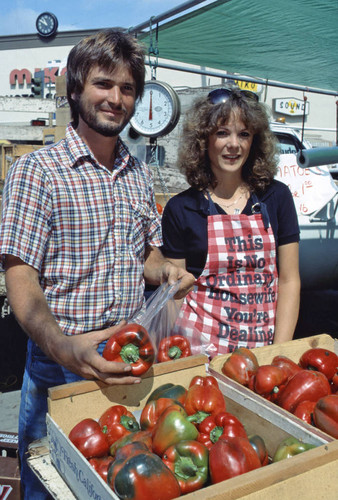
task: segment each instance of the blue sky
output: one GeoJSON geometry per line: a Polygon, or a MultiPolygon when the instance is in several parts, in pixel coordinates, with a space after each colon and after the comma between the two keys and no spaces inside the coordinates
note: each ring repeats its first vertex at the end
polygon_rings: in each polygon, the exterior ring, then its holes
{"type": "MultiPolygon", "coordinates": [[[[36,32],[35,24],[37,16],[44,11],[49,11],[57,16],[59,24],[59,31],[90,29],[97,29],[109,27],[118,27],[128,28],[147,21],[153,16],[157,16],[187,2],[183,0],[57,0],[53,2],[44,0],[0,0],[1,7],[0,24],[0,36],[32,33],[36,32]]],[[[206,1],[202,5],[210,3],[206,1]]]]}

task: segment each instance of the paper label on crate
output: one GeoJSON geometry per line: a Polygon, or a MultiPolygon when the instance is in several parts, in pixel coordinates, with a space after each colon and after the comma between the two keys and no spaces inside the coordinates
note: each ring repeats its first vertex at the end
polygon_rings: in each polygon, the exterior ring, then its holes
{"type": "Polygon", "coordinates": [[[47,430],[51,460],[61,476],[76,496],[82,500],[107,500],[107,492],[112,498],[116,498],[112,491],[104,483],[89,463],[71,444],[67,437],[57,425],[47,416],[47,430]]]}
{"type": "MultiPolygon", "coordinates": [[[[12,433],[0,432],[0,444],[13,444],[17,445],[18,443],[18,434],[14,433],[12,433]]],[[[0,495],[0,500],[2,500],[2,498],[0,495]]]]}

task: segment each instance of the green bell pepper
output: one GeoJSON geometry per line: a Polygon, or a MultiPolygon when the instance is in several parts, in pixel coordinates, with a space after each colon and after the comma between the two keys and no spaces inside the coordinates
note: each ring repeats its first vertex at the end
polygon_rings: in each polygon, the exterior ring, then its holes
{"type": "Polygon", "coordinates": [[[107,480],[109,486],[116,494],[120,498],[131,500],[148,500],[151,498],[155,498],[163,500],[171,500],[180,496],[180,488],[177,480],[175,476],[165,465],[160,457],[149,451],[143,443],[138,442],[131,443],[119,449],[116,454],[116,460],[109,466],[107,480]]]}
{"type": "Polygon", "coordinates": [[[208,479],[208,463],[209,451],[205,445],[195,440],[185,440],[169,447],[165,452],[162,458],[164,463],[175,475],[180,487],[182,495],[195,491],[203,487],[206,483],[208,479]]]}
{"type": "Polygon", "coordinates": [[[296,455],[304,452],[308,450],[316,447],[316,445],[305,443],[294,437],[289,437],[282,441],[279,445],[275,453],[273,458],[273,462],[277,462],[284,459],[290,458],[296,455]]]}
{"type": "Polygon", "coordinates": [[[189,418],[184,408],[168,407],[160,416],[158,422],[153,430],[153,440],[152,447],[154,452],[161,457],[170,446],[174,445],[183,440],[196,440],[198,435],[198,431],[195,425],[189,421],[189,418]]]}
{"type": "Polygon", "coordinates": [[[146,402],[147,405],[151,401],[156,400],[160,398],[170,398],[180,402],[181,404],[185,403],[187,393],[187,389],[180,385],[175,384],[171,383],[167,383],[161,385],[150,394],[146,402]]]}

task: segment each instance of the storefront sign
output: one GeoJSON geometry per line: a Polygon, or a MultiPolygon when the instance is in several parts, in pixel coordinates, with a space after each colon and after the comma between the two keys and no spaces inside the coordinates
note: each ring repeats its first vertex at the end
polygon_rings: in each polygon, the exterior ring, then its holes
{"type": "Polygon", "coordinates": [[[59,67],[47,67],[42,70],[39,68],[35,68],[33,72],[25,68],[23,69],[13,69],[10,73],[9,77],[10,85],[12,86],[28,84],[31,84],[31,79],[35,72],[42,71],[44,72],[45,79],[45,83],[50,83],[54,84],[56,76],[60,76],[66,73],[66,66],[59,73],[59,67]]]}
{"type": "Polygon", "coordinates": [[[261,89],[262,86],[252,82],[248,82],[240,80],[235,80],[234,82],[239,88],[243,90],[247,90],[258,93],[259,91],[260,93],[261,89]]]}
{"type": "Polygon", "coordinates": [[[305,107],[305,115],[309,115],[309,102],[303,100],[292,98],[277,98],[273,100],[273,108],[275,112],[286,115],[293,116],[302,116],[304,113],[304,105],[305,107]]]}

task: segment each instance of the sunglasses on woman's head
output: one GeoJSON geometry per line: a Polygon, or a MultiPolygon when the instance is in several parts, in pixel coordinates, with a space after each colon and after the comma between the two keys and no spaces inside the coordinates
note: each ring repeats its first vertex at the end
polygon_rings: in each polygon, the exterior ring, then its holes
{"type": "MultiPolygon", "coordinates": [[[[233,90],[225,88],[218,88],[220,89],[215,89],[211,91],[208,95],[208,100],[213,104],[225,103],[230,96],[233,92],[233,90]]],[[[257,94],[248,90],[235,89],[237,90],[246,98],[256,100],[254,101],[258,102],[259,98],[257,94]]]]}

